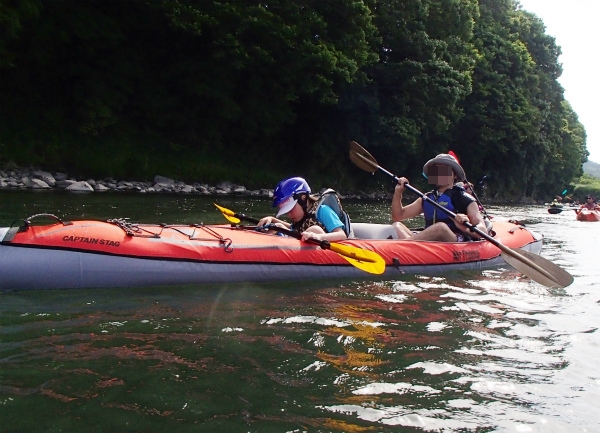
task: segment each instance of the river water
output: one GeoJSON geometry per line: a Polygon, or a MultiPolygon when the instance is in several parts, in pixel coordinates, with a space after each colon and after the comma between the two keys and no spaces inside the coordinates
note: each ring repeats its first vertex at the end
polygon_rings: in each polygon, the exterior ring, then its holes
{"type": "MultiPolygon", "coordinates": [[[[550,289],[532,282],[508,267],[491,270],[455,273],[443,277],[405,276],[396,280],[372,282],[298,282],[127,289],[22,291],[0,293],[0,432],[13,432],[570,432],[600,432],[600,372],[596,366],[600,353],[600,268],[594,259],[600,236],[600,224],[577,222],[572,209],[550,216],[544,207],[493,206],[488,211],[498,219],[516,219],[546,236],[542,255],[573,273],[576,282],[564,289],[550,289]]],[[[48,212],[67,219],[129,217],[135,222],[224,223],[211,204],[215,200],[229,208],[259,217],[272,211],[264,199],[115,193],[72,194],[0,191],[0,227],[36,213],[48,212]]],[[[389,222],[389,203],[345,203],[354,221],[389,222]]]]}

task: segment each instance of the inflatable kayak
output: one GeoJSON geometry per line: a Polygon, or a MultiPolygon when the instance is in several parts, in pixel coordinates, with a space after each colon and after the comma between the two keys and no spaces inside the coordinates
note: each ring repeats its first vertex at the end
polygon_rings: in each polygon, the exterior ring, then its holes
{"type": "MultiPolygon", "coordinates": [[[[258,232],[251,227],[195,224],[191,225],[137,224],[124,219],[63,221],[52,215],[42,215],[53,220],[49,225],[33,225],[32,220],[41,216],[35,215],[17,226],[0,228],[0,290],[63,288],[157,286],[188,284],[226,283],[290,280],[343,278],[364,279],[373,277],[350,263],[337,253],[290,237],[258,232]]],[[[455,270],[478,269],[505,264],[498,248],[488,241],[449,243],[425,241],[396,240],[393,226],[384,224],[352,223],[356,238],[336,244],[377,252],[385,261],[384,278],[395,278],[405,273],[431,275],[455,270]]],[[[542,236],[514,222],[496,221],[494,225],[495,239],[511,248],[521,248],[539,255],[542,245],[542,236]]]]}
{"type": "Polygon", "coordinates": [[[596,210],[592,210],[584,208],[580,210],[576,210],[577,214],[576,219],[579,221],[591,222],[600,221],[600,212],[596,210]]]}

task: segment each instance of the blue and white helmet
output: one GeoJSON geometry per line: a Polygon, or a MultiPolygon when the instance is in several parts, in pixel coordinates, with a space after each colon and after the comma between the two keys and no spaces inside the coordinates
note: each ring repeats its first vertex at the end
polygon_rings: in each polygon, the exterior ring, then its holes
{"type": "Polygon", "coordinates": [[[294,207],[297,202],[296,195],[303,193],[311,194],[311,189],[305,179],[300,177],[290,177],[292,178],[285,179],[279,182],[274,191],[273,207],[279,207],[277,217],[290,211],[294,207]]]}

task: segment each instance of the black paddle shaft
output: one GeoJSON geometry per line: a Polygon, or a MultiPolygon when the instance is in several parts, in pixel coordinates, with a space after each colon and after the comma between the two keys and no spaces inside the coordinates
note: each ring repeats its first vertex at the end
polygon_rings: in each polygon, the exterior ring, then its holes
{"type": "MultiPolygon", "coordinates": [[[[274,225],[268,228],[274,230],[278,232],[300,240],[303,236],[299,233],[274,225]]],[[[260,222],[258,219],[248,216],[244,214],[234,213],[233,217],[243,220],[256,224],[260,222]]],[[[330,249],[330,242],[326,240],[320,241],[312,238],[306,241],[318,245],[323,249],[330,249]]]]}

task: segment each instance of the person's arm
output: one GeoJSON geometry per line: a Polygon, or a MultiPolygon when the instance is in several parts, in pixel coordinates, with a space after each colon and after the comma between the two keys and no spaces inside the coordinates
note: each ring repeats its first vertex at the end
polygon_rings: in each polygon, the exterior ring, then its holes
{"type": "Polygon", "coordinates": [[[392,200],[392,218],[393,222],[401,221],[410,218],[420,215],[422,212],[422,200],[420,197],[407,206],[403,206],[402,201],[403,192],[405,189],[404,184],[409,182],[406,178],[400,178],[395,188],[392,200]]]}
{"type": "Polygon", "coordinates": [[[275,217],[269,216],[265,217],[264,217],[258,222],[257,226],[259,229],[266,226],[271,225],[276,225],[283,228],[290,229],[291,227],[290,223],[288,223],[279,219],[275,217]]]}
{"type": "Polygon", "coordinates": [[[343,229],[341,227],[335,229],[331,232],[327,233],[317,233],[310,231],[310,228],[302,233],[302,240],[312,239],[310,238],[320,241],[326,240],[332,242],[346,240],[347,236],[343,229]]]}
{"type": "Polygon", "coordinates": [[[464,222],[468,222],[484,233],[486,233],[487,229],[484,222],[476,202],[473,202],[468,205],[466,213],[467,214],[457,213],[454,221],[457,228],[464,232],[472,238],[476,239],[480,239],[481,237],[478,233],[470,231],[464,224],[464,222]]]}
{"type": "Polygon", "coordinates": [[[304,240],[311,238],[321,241],[324,240],[331,241],[339,241],[347,239],[347,236],[344,230],[344,224],[336,213],[328,205],[321,205],[317,213],[316,218],[325,228],[326,232],[324,233],[321,227],[315,226],[310,227],[305,231],[302,234],[304,240]]]}

